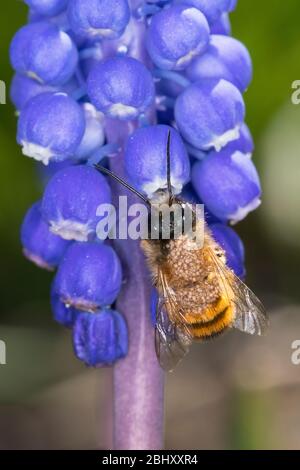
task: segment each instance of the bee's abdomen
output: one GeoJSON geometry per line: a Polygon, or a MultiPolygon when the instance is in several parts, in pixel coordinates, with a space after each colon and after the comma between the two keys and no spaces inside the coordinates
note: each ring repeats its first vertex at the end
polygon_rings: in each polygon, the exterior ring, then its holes
{"type": "Polygon", "coordinates": [[[191,313],[187,315],[187,324],[193,338],[196,339],[209,339],[219,335],[225,331],[232,325],[234,318],[234,308],[226,297],[221,296],[215,304],[211,305],[201,312],[201,315],[191,313]]]}

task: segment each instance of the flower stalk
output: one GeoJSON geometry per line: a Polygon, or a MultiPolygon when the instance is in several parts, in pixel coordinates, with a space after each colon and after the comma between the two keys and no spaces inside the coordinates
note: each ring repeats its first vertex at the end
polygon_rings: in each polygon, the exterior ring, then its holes
{"type": "MultiPolygon", "coordinates": [[[[151,323],[150,306],[150,295],[151,285],[143,254],[137,241],[129,240],[115,240],[115,248],[122,262],[125,283],[117,302],[117,308],[126,319],[129,335],[129,348],[128,355],[114,366],[114,448],[119,450],[146,449],[161,449],[163,444],[164,388],[164,374],[157,361],[154,345],[154,329],[151,323]]],[[[128,137],[134,130],[132,123],[108,121],[106,128],[107,137],[117,141],[122,148],[128,137]]],[[[111,181],[113,192],[113,202],[118,203],[119,196],[127,196],[129,206],[137,202],[137,198],[117,183],[111,181]]],[[[125,179],[122,153],[110,160],[110,167],[113,172],[125,179]]]]}
{"type": "MultiPolygon", "coordinates": [[[[164,374],[157,361],[154,345],[154,329],[151,322],[150,307],[150,297],[151,285],[148,271],[145,264],[145,259],[138,242],[130,239],[124,240],[116,240],[114,244],[122,262],[125,283],[117,302],[117,309],[122,313],[126,320],[129,334],[129,350],[127,356],[114,366],[113,429],[114,448],[120,450],[163,449],[164,411],[164,374]]],[[[123,151],[128,137],[137,126],[136,122],[125,122],[106,120],[106,134],[109,142],[117,142],[122,150],[118,156],[110,159],[110,167],[112,171],[122,178],[126,179],[124,172],[123,151]]],[[[146,62],[145,45],[145,27],[144,22],[140,21],[137,28],[136,46],[134,57],[142,61],[146,62]]],[[[116,182],[112,182],[113,202],[117,203],[119,196],[126,195],[128,199],[128,206],[137,202],[137,197],[116,182]]],[[[132,0],[131,7],[135,8],[139,2],[132,0]]]]}

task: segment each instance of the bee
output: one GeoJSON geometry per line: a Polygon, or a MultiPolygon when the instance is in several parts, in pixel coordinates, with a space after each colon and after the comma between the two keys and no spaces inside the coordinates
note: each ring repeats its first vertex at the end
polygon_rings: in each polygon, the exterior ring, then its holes
{"type": "MultiPolygon", "coordinates": [[[[184,214],[184,210],[189,207],[192,213],[193,229],[195,233],[205,228],[202,245],[191,248],[191,238],[183,231],[175,236],[174,226],[177,220],[169,219],[170,236],[166,240],[162,235],[163,208],[161,211],[162,215],[154,225],[154,229],[159,235],[154,239],[149,236],[140,242],[152,277],[152,281],[158,292],[158,298],[156,310],[155,345],[157,357],[162,368],[169,371],[173,370],[178,362],[185,356],[194,341],[205,341],[216,337],[233,328],[252,335],[263,335],[268,325],[268,317],[262,304],[252,291],[242,282],[226,264],[226,253],[214,239],[206,223],[198,218],[194,206],[172,194],[171,176],[170,133],[169,131],[166,149],[167,181],[167,189],[159,190],[154,199],[150,200],[116,175],[100,165],[94,167],[112,177],[143,200],[150,209],[169,206],[171,214],[184,214]]],[[[149,226],[153,225],[151,209],[149,213],[149,226]]]]}

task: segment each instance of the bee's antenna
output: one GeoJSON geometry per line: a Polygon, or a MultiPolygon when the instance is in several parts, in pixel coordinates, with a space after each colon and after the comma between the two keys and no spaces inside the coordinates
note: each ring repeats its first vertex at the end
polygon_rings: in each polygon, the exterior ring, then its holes
{"type": "Polygon", "coordinates": [[[105,174],[111,177],[121,184],[126,188],[136,195],[141,199],[149,206],[151,207],[151,204],[149,200],[141,193],[121,178],[120,177],[116,175],[108,169],[99,164],[95,164],[94,166],[96,170],[105,174]]]}
{"type": "Polygon", "coordinates": [[[170,150],[171,140],[171,131],[168,131],[167,146],[167,187],[169,195],[169,200],[170,204],[173,197],[172,191],[171,180],[171,154],[170,150]]]}

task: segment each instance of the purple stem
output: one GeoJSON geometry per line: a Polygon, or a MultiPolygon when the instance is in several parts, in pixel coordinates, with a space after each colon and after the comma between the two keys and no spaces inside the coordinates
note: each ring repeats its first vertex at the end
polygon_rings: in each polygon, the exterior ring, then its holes
{"type": "MultiPolygon", "coordinates": [[[[120,450],[159,449],[163,448],[164,385],[164,374],[159,365],[156,357],[154,345],[154,329],[151,323],[150,308],[150,297],[151,285],[148,271],[145,264],[145,259],[138,241],[128,240],[115,240],[115,247],[122,261],[124,272],[125,283],[117,303],[117,309],[126,317],[129,333],[129,352],[126,358],[118,362],[114,368],[114,448],[120,450]]],[[[106,121],[106,132],[109,141],[117,142],[123,147],[128,137],[134,130],[136,124],[117,121],[106,121]]],[[[117,183],[112,182],[114,202],[118,207],[118,197],[125,194],[128,198],[128,206],[139,201],[135,196],[117,183]]],[[[110,159],[112,171],[125,179],[123,163],[123,154],[121,153],[116,157],[110,159]]]]}
{"type": "MultiPolygon", "coordinates": [[[[120,450],[154,450],[163,448],[164,414],[164,374],[159,365],[156,357],[154,345],[154,329],[151,323],[150,306],[150,298],[151,284],[143,253],[138,241],[128,240],[115,240],[115,247],[122,261],[124,273],[125,283],[117,303],[117,308],[126,318],[129,334],[129,351],[126,358],[118,362],[114,368],[114,448],[120,450]]],[[[109,143],[117,143],[123,149],[128,137],[138,126],[138,122],[127,122],[106,120],[106,133],[109,143]]],[[[146,27],[144,21],[133,20],[132,24],[133,40],[128,53],[148,66],[148,58],[145,49],[145,37],[146,27]]],[[[118,207],[118,198],[121,194],[127,196],[128,205],[141,201],[119,184],[112,182],[114,202],[118,207]]],[[[110,167],[114,173],[125,179],[123,159],[123,150],[115,157],[110,159],[110,167]]],[[[141,5],[141,0],[129,0],[132,11],[141,5]]],[[[155,108],[149,112],[149,121],[155,123],[155,108]]]]}

